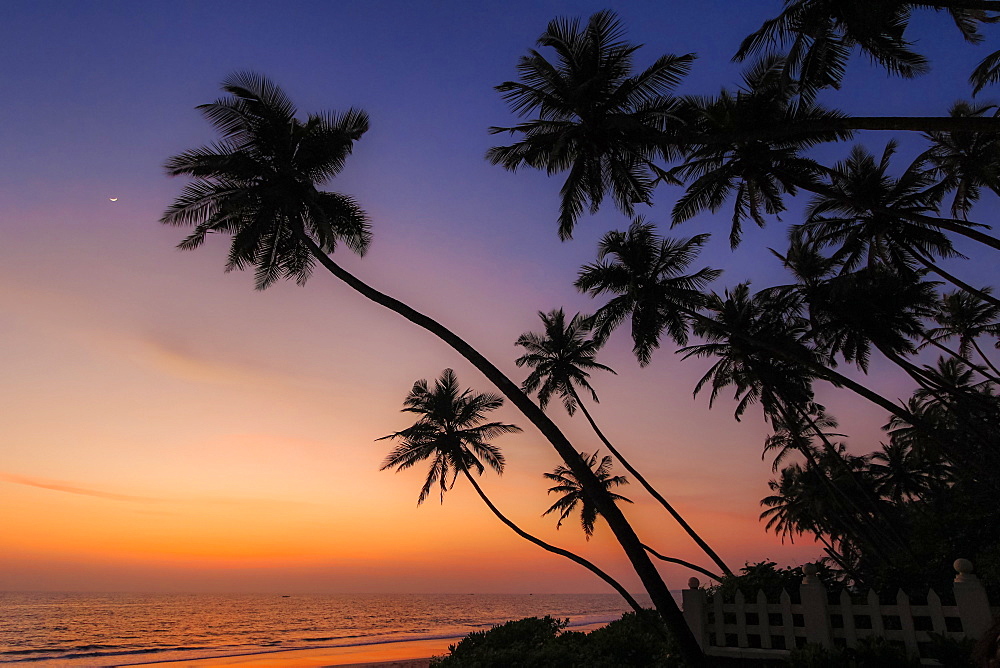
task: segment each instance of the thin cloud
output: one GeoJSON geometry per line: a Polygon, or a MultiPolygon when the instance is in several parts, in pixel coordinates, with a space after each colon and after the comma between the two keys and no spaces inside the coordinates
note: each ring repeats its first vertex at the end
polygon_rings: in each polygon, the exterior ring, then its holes
{"type": "Polygon", "coordinates": [[[320,507],[324,505],[313,502],[283,499],[228,497],[202,497],[170,499],[124,494],[80,486],[69,482],[5,473],[0,472],[0,481],[53,491],[118,501],[150,503],[192,504],[197,506],[212,505],[219,507],[235,507],[242,506],[276,510],[291,507],[320,507]]]}
{"type": "Polygon", "coordinates": [[[123,494],[82,487],[62,481],[30,477],[4,473],[0,473],[0,481],[55,491],[119,501],[138,502],[155,502],[161,499],[123,494]]]}

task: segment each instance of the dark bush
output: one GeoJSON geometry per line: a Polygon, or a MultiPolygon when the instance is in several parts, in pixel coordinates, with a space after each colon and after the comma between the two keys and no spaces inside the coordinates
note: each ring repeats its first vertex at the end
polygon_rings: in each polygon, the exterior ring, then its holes
{"type": "Polygon", "coordinates": [[[642,617],[633,612],[591,633],[565,632],[566,622],[549,617],[524,619],[508,622],[486,631],[474,632],[449,648],[449,654],[432,660],[431,666],[435,668],[507,668],[513,666],[525,668],[641,668],[661,666],[670,668],[681,665],[670,657],[673,643],[667,641],[665,628],[656,613],[650,611],[642,617]]]}

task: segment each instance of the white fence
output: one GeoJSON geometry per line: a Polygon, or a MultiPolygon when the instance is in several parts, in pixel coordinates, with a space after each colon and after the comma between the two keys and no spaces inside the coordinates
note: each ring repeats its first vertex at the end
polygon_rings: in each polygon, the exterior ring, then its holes
{"type": "Polygon", "coordinates": [[[797,602],[784,590],[776,602],[770,602],[761,590],[752,601],[737,591],[734,602],[724,602],[721,594],[710,599],[696,578],[689,579],[689,589],[683,590],[683,610],[685,619],[704,650],[709,656],[752,658],[786,658],[791,650],[809,643],[817,643],[826,647],[855,647],[859,639],[869,636],[881,636],[904,647],[911,656],[925,656],[924,647],[930,640],[931,631],[954,638],[979,638],[993,623],[994,615],[1000,614],[1000,608],[991,609],[985,589],[973,572],[971,561],[960,559],[955,562],[954,598],[944,605],[940,596],[931,589],[925,601],[912,601],[900,590],[892,603],[886,603],[874,591],[861,598],[842,591],[838,597],[831,597],[817,577],[815,564],[805,564],[797,602]]]}

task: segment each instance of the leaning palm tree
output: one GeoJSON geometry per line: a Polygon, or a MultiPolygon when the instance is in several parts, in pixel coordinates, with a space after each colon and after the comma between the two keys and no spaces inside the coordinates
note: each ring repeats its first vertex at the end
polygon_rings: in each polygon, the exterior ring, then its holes
{"type": "Polygon", "coordinates": [[[578,406],[598,437],[614,456],[667,511],[726,575],[732,575],[731,571],[718,555],[674,508],[614,446],[599,427],[579,395],[577,387],[587,390],[595,402],[599,402],[597,394],[589,381],[590,371],[601,370],[616,373],[610,368],[595,361],[595,357],[599,346],[595,340],[587,337],[588,329],[587,318],[577,313],[567,324],[564,311],[560,308],[549,313],[538,313],[544,325],[544,334],[528,332],[521,335],[515,343],[527,351],[514,362],[519,366],[528,366],[533,369],[521,386],[527,393],[536,391],[540,406],[544,409],[553,395],[559,395],[567,412],[572,416],[578,406]]]}
{"type": "Polygon", "coordinates": [[[731,329],[723,322],[706,316],[700,309],[708,303],[708,297],[702,291],[721,271],[704,268],[692,274],[686,274],[687,267],[696,259],[701,245],[707,241],[708,234],[685,240],[668,240],[657,235],[653,226],[638,218],[626,232],[612,230],[602,238],[598,248],[598,261],[581,267],[575,286],[593,297],[610,295],[610,300],[597,310],[592,318],[596,338],[602,342],[619,326],[628,320],[631,325],[634,352],[641,366],[647,365],[663,334],[668,334],[679,346],[687,345],[690,327],[695,323],[706,331],[726,330],[719,335],[730,336],[792,366],[800,366],[804,373],[852,391],[904,420],[920,420],[900,406],[863,385],[823,364],[823,360],[803,342],[783,336],[779,340],[757,337],[742,329],[731,329]]]}
{"type": "Polygon", "coordinates": [[[663,580],[628,521],[580,460],[574,447],[551,420],[507,376],[468,343],[442,324],[376,289],[344,269],[329,254],[340,244],[363,254],[370,238],[367,216],[350,196],[319,190],[321,185],[341,171],[355,141],[368,129],[367,116],[361,111],[310,115],[305,121],[298,119],[294,105],[279,87],[256,73],[237,73],[222,84],[227,96],[199,108],[223,136],[216,144],[187,151],[166,161],[167,173],[195,178],[161,217],[162,223],[194,227],[194,232],[179,245],[184,249],[198,248],[210,234],[223,233],[233,237],[226,270],[255,268],[257,289],[264,289],[280,278],[290,278],[305,284],[317,262],[353,290],[437,336],[484,374],[539,430],[589,490],[666,624],[678,638],[682,654],[692,665],[703,665],[704,657],[663,580]]]}
{"type": "MultiPolygon", "coordinates": [[[[580,505],[581,526],[588,541],[593,535],[596,521],[600,513],[587,495],[571,470],[561,464],[550,473],[544,473],[543,477],[556,483],[548,492],[562,495],[542,516],[558,512],[557,530],[562,524],[580,505]]],[[[612,456],[604,456],[598,465],[598,451],[590,455],[581,451],[580,456],[616,502],[633,503],[629,498],[610,492],[612,488],[628,484],[628,480],[623,476],[612,476],[610,473],[612,465],[612,456]]]]}
{"type": "MultiPolygon", "coordinates": [[[[424,501],[434,487],[438,487],[442,504],[445,492],[453,487],[459,475],[464,475],[493,514],[521,537],[548,551],[565,557],[583,566],[612,586],[636,610],[642,609],[632,596],[615,580],[589,561],[564,549],[553,546],[527,533],[502,514],[483,491],[472,472],[482,475],[487,466],[499,474],[503,472],[505,461],[500,449],[488,441],[497,436],[522,431],[516,425],[499,422],[486,422],[486,414],[501,407],[504,401],[499,395],[462,390],[453,369],[445,369],[431,388],[425,378],[417,381],[404,401],[403,411],[420,415],[418,422],[407,428],[376,440],[398,439],[401,443],[391,451],[380,468],[403,470],[430,459],[430,466],[418,499],[418,505],[424,501]]],[[[608,486],[597,471],[596,475],[606,490],[608,486]]],[[[612,494],[614,501],[621,498],[612,494]]]]}
{"type": "MultiPolygon", "coordinates": [[[[781,193],[804,185],[790,179],[805,166],[789,148],[818,137],[845,138],[855,130],[894,130],[924,132],[996,132],[996,119],[980,117],[852,117],[824,111],[816,115],[809,109],[814,91],[839,80],[839,73],[818,82],[811,75],[785,74],[782,86],[794,85],[801,105],[794,112],[791,105],[756,117],[757,122],[739,127],[704,116],[726,110],[675,97],[674,89],[689,69],[694,56],[663,55],[642,72],[635,71],[632,60],[639,46],[622,40],[622,26],[613,13],[604,10],[592,16],[584,27],[578,20],[559,19],[552,21],[537,43],[555,52],[551,61],[534,49],[518,62],[519,81],[506,81],[497,87],[512,110],[523,121],[514,126],[490,128],[493,133],[508,132],[520,138],[515,144],[491,148],[486,158],[512,171],[526,166],[552,175],[565,173],[558,221],[560,238],[567,239],[586,208],[595,213],[609,196],[620,211],[632,217],[636,203],[650,203],[654,187],[661,182],[676,183],[673,172],[655,161],[670,162],[692,149],[718,145],[705,168],[716,172],[699,197],[715,195],[736,182],[747,188],[742,194],[743,207],[778,208],[781,193]],[[751,175],[744,167],[771,161],[781,170],[751,175]],[[722,158],[728,169],[716,170],[715,160],[735,146],[736,152],[722,158]],[[771,158],[750,155],[751,151],[772,152],[771,158]]],[[[884,62],[919,71],[920,58],[888,48],[903,43],[893,37],[847,41],[834,34],[822,40],[834,54],[833,62],[845,61],[853,44],[871,44],[876,50],[886,41],[884,62]]],[[[952,219],[939,219],[938,226],[1000,248],[1000,241],[952,219]]],[[[826,46],[804,68],[829,71],[826,46]]],[[[804,50],[793,51],[782,63],[803,63],[804,50]]],[[[764,31],[750,50],[759,49],[772,38],[764,31]]],[[[883,4],[852,0],[847,4],[874,7],[883,4]]]]}

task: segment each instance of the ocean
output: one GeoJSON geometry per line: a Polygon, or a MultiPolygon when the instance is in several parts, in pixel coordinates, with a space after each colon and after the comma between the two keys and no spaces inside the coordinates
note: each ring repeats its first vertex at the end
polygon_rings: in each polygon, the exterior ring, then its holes
{"type": "Polygon", "coordinates": [[[271,595],[30,593],[0,592],[0,663],[37,667],[74,666],[124,666],[159,661],[183,661],[218,657],[253,655],[282,650],[345,647],[427,639],[454,638],[512,619],[547,615],[570,619],[569,628],[605,623],[616,619],[629,608],[616,594],[579,595],[451,594],[422,595],[412,594],[271,595]]]}

